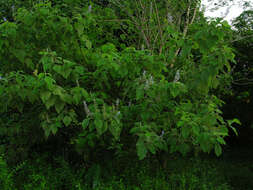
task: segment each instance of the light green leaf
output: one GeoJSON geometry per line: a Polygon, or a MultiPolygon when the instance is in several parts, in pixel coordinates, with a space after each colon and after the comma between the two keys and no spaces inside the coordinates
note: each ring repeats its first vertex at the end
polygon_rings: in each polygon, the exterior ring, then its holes
{"type": "Polygon", "coordinates": [[[217,137],[217,141],[221,144],[225,145],[226,144],[225,140],[221,137],[217,137]]]}
{"type": "Polygon", "coordinates": [[[92,44],[91,41],[87,40],[86,39],[85,44],[88,49],[91,49],[92,48],[92,44]]]}
{"type": "Polygon", "coordinates": [[[227,121],[230,127],[233,123],[239,124],[237,125],[241,125],[241,122],[236,118],[232,119],[234,120],[229,120],[227,121]]]}
{"type": "Polygon", "coordinates": [[[237,137],[238,135],[238,133],[236,129],[232,126],[230,126],[230,127],[236,135],[237,137]]]}
{"type": "Polygon", "coordinates": [[[177,122],[177,126],[180,127],[184,126],[185,122],[180,120],[180,121],[177,122]]]}

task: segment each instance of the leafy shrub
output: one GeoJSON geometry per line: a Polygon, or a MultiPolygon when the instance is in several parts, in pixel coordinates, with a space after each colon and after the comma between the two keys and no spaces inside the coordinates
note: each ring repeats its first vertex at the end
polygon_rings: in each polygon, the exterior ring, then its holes
{"type": "Polygon", "coordinates": [[[169,54],[150,54],[150,50],[139,50],[134,47],[118,48],[120,42],[115,36],[111,36],[110,27],[118,29],[120,25],[99,22],[100,18],[116,17],[113,10],[107,9],[103,13],[107,16],[99,15],[102,9],[97,6],[94,13],[86,7],[71,10],[71,16],[64,14],[62,9],[48,2],[34,5],[31,9],[21,8],[17,11],[14,22],[5,21],[0,26],[0,76],[0,99],[1,103],[0,112],[1,135],[7,139],[7,152],[13,150],[25,157],[33,145],[43,143],[45,138],[55,138],[62,142],[63,146],[75,145],[76,150],[89,160],[94,152],[107,149],[112,149],[118,152],[126,151],[130,153],[136,150],[140,159],[144,159],[148,152],[154,154],[158,151],[180,152],[184,154],[192,150],[210,152],[213,148],[217,156],[221,154],[221,145],[225,144],[224,137],[228,135],[228,129],[235,120],[225,122],[221,116],[222,112],[218,108],[224,103],[209,91],[216,88],[219,82],[218,77],[230,69],[229,63],[234,57],[232,50],[226,43],[230,29],[227,23],[218,21],[191,24],[187,35],[169,26],[166,31],[170,37],[165,46],[169,48],[169,54]],[[6,126],[6,115],[11,115],[11,119],[6,126]]]}

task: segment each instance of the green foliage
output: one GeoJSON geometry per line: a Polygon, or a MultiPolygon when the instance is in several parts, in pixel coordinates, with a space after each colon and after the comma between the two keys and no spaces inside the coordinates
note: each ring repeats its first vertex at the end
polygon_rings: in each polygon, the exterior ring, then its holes
{"type": "Polygon", "coordinates": [[[14,186],[14,182],[12,176],[13,178],[13,174],[8,167],[6,161],[5,162],[4,158],[2,154],[0,157],[0,188],[4,190],[8,190],[12,189],[15,190],[14,186]]]}
{"type": "MultiPolygon", "coordinates": [[[[155,51],[151,54],[151,49],[138,51],[138,47],[126,47],[130,42],[127,36],[118,36],[113,33],[125,27],[115,22],[106,22],[107,19],[118,19],[117,14],[118,9],[94,5],[91,11],[87,4],[82,4],[81,8],[73,3],[68,13],[63,12],[63,8],[48,1],[34,5],[30,9],[23,7],[17,10],[13,22],[6,21],[0,24],[0,68],[1,134],[9,140],[14,139],[13,143],[26,153],[33,145],[41,143],[44,139],[56,138],[66,145],[73,144],[78,152],[87,156],[94,150],[114,149],[119,152],[124,150],[131,153],[136,145],[137,154],[140,159],[144,159],[150,153],[155,154],[160,151],[180,152],[184,155],[192,150],[210,152],[214,149],[217,156],[221,155],[221,145],[225,144],[223,138],[228,135],[227,127],[232,125],[222,119],[219,107],[223,103],[210,91],[218,86],[220,76],[230,70],[229,62],[233,61],[234,55],[226,42],[230,34],[230,29],[227,23],[218,21],[193,23],[186,22],[185,30],[179,30],[171,24],[165,28],[166,34],[168,40],[162,44],[165,51],[155,51]],[[4,125],[7,114],[16,115],[8,124],[4,125]],[[23,135],[20,141],[15,140],[15,136],[23,135]],[[66,139],[60,138],[62,134],[66,135],[66,139]],[[188,35],[184,31],[189,28],[188,35]]],[[[161,48],[154,42],[155,50],[161,48]]],[[[182,10],[188,8],[187,3],[182,10]]],[[[189,13],[193,19],[193,13],[189,13]]]]}
{"type": "Polygon", "coordinates": [[[95,164],[88,169],[81,167],[74,169],[61,157],[53,159],[50,164],[44,155],[39,158],[35,159],[32,161],[28,161],[18,168],[13,170],[13,177],[15,176],[13,185],[6,188],[7,189],[15,189],[16,186],[18,190],[35,189],[42,190],[53,189],[58,190],[62,189],[79,190],[88,189],[106,190],[110,189],[114,190],[119,189],[130,189],[128,190],[137,189],[143,190],[154,189],[173,190],[198,189],[205,190],[209,189],[214,190],[228,190],[232,189],[230,185],[226,183],[225,173],[219,173],[221,168],[209,161],[204,161],[200,159],[183,159],[171,160],[169,167],[165,171],[158,167],[155,161],[139,163],[137,159],[121,169],[119,173],[115,171],[121,168],[106,168],[106,165],[95,164]]]}

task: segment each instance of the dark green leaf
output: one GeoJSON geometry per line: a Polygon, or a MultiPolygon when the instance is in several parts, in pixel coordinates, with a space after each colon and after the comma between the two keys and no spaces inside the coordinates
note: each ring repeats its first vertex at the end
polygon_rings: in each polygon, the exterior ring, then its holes
{"type": "Polygon", "coordinates": [[[50,96],[50,97],[45,103],[47,109],[51,109],[49,108],[51,107],[55,104],[56,100],[56,97],[54,96],[50,96]]]}
{"type": "Polygon", "coordinates": [[[144,90],[141,88],[137,88],[136,91],[136,100],[138,100],[143,99],[144,95],[144,90]]]}
{"type": "Polygon", "coordinates": [[[63,110],[63,109],[65,105],[65,103],[59,100],[57,100],[55,104],[55,108],[58,114],[59,113],[63,110]]]}
{"type": "Polygon", "coordinates": [[[46,90],[40,92],[40,96],[42,100],[43,104],[44,103],[50,98],[51,94],[51,92],[46,90]]]}
{"type": "Polygon", "coordinates": [[[147,153],[147,147],[146,149],[144,141],[139,138],[136,144],[137,152],[137,154],[140,160],[142,160],[146,157],[147,153]]]}
{"type": "Polygon", "coordinates": [[[222,149],[220,145],[219,144],[215,144],[215,152],[216,156],[220,156],[222,152],[222,149]]]}
{"type": "Polygon", "coordinates": [[[68,116],[65,116],[63,120],[63,124],[64,122],[65,126],[69,126],[71,124],[72,120],[72,118],[68,116]]]}
{"type": "Polygon", "coordinates": [[[89,123],[89,120],[91,119],[84,119],[82,123],[82,126],[84,130],[88,127],[89,123]]]}

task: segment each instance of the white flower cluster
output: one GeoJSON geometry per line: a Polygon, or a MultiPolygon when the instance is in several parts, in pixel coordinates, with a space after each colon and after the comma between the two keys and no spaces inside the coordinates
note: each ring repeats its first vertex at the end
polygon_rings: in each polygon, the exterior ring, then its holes
{"type": "Polygon", "coordinates": [[[180,74],[179,70],[177,70],[175,75],[173,83],[174,82],[178,82],[180,78],[180,74]]]}
{"type": "Polygon", "coordinates": [[[147,90],[150,86],[154,84],[154,79],[152,75],[150,73],[147,77],[146,72],[144,69],[143,74],[143,78],[145,82],[145,86],[144,89],[147,90]]]}
{"type": "Polygon", "coordinates": [[[92,5],[89,5],[88,10],[89,13],[91,13],[92,9],[92,5]]]}

